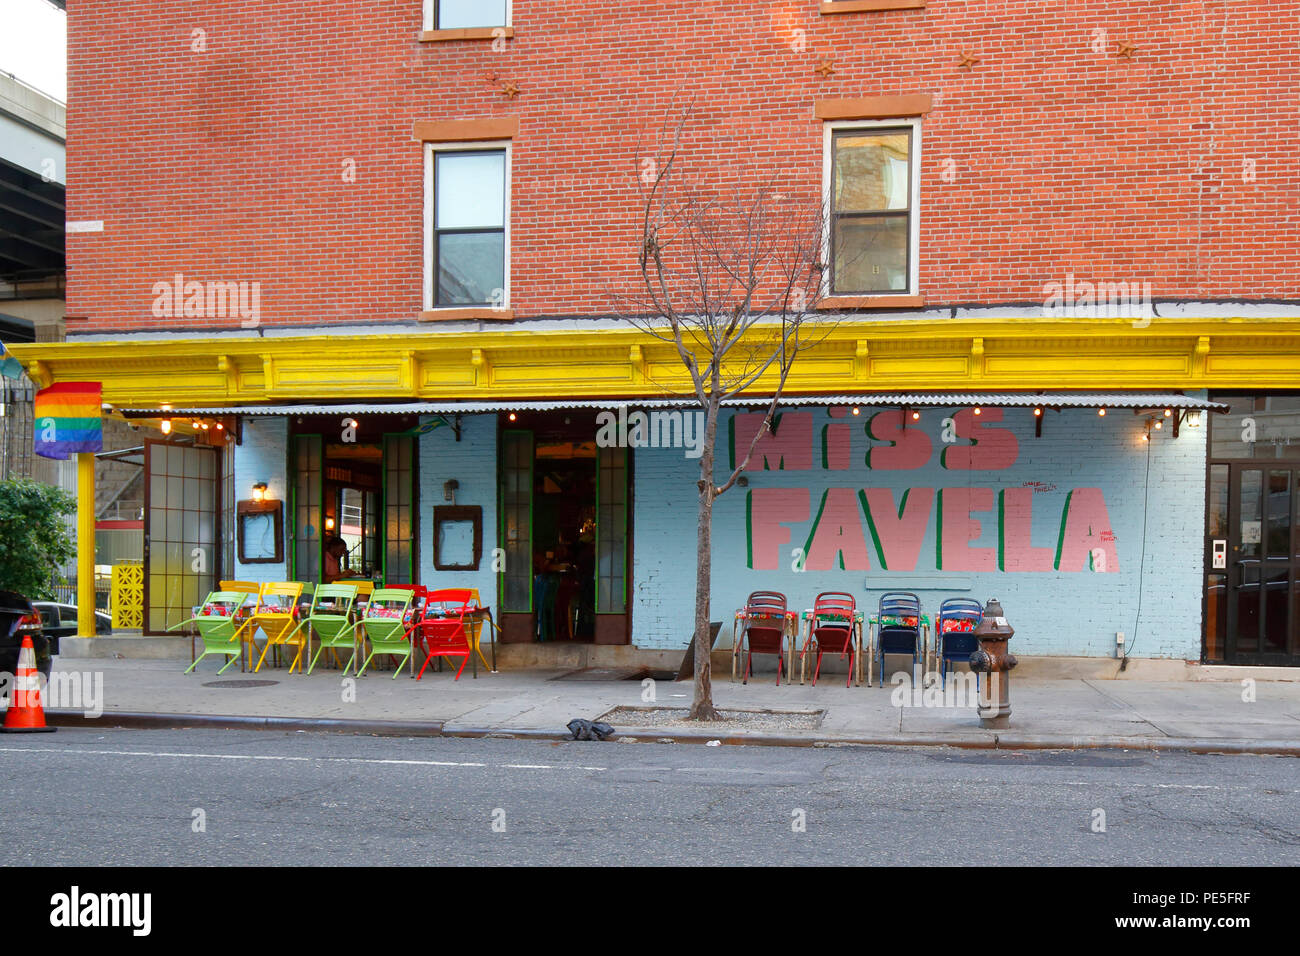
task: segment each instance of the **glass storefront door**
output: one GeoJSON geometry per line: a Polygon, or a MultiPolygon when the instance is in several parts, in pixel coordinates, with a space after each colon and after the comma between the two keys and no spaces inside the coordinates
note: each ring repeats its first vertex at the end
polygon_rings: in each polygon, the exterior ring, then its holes
{"type": "Polygon", "coordinates": [[[1290,396],[1212,396],[1231,404],[1230,414],[1212,417],[1211,425],[1206,538],[1205,661],[1235,664],[1300,666],[1300,399],[1290,396]]]}

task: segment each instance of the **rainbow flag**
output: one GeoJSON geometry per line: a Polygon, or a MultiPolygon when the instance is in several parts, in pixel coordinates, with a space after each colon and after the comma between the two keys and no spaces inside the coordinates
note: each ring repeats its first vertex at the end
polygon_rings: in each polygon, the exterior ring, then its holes
{"type": "Polygon", "coordinates": [[[88,383],[65,382],[52,385],[37,392],[34,403],[33,433],[35,454],[55,459],[67,459],[73,453],[102,451],[102,384],[98,382],[88,383]]]}

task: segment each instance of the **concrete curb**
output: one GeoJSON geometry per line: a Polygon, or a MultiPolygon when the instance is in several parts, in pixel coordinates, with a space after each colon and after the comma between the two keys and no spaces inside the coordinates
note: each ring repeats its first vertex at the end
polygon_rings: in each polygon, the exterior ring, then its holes
{"type": "MultiPolygon", "coordinates": [[[[1130,750],[1202,754],[1300,756],[1300,741],[1253,739],[1179,738],[1044,735],[1005,733],[935,735],[828,736],[699,732],[639,727],[617,732],[614,741],[646,743],[664,742],[704,745],[717,739],[721,745],[819,748],[870,747],[947,747],[990,750],[1130,750]]],[[[51,726],[87,729],[106,728],[141,729],[244,729],[348,733],[385,736],[519,739],[561,741],[569,736],[563,731],[522,728],[451,726],[439,721],[405,721],[113,712],[90,718],[80,712],[46,711],[46,720],[51,726]]]]}
{"type": "Polygon", "coordinates": [[[357,733],[399,736],[430,737],[442,736],[442,723],[433,721],[415,722],[314,718],[267,717],[234,715],[204,715],[128,712],[107,712],[97,717],[89,717],[78,711],[48,711],[44,713],[49,726],[85,729],[109,728],[130,729],[241,729],[357,733]]]}

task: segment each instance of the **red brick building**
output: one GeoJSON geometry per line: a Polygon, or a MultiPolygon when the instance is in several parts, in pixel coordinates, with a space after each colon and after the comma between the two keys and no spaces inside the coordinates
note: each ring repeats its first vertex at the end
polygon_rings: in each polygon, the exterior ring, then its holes
{"type": "MultiPolygon", "coordinates": [[[[888,166],[865,205],[845,210],[843,243],[874,242],[869,272],[834,274],[824,308],[840,322],[792,390],[797,396],[837,395],[888,408],[900,393],[921,393],[940,408],[1073,388],[1119,408],[1123,390],[1142,389],[1183,410],[1232,392],[1233,416],[1273,415],[1276,442],[1224,450],[1221,477],[1207,442],[1181,507],[1201,508],[1220,484],[1238,494],[1243,459],[1295,456],[1300,368],[1300,130],[1300,85],[1289,65],[1300,27],[1273,8],[1216,2],[957,3],[944,0],[797,0],[729,3],[637,2],[612,10],[574,1],[193,2],[188,5],[83,0],[69,13],[68,220],[103,225],[68,237],[68,343],[20,350],[39,381],[102,379],[107,402],[127,417],[228,424],[280,422],[259,447],[291,459],[301,431],[281,404],[307,417],[361,414],[366,402],[406,401],[404,415],[482,415],[494,421],[520,403],[653,399],[674,358],[608,317],[613,296],[635,287],[639,169],[656,134],[690,103],[682,158],[698,180],[717,188],[771,180],[814,202],[834,179],[888,166]],[[1098,309],[1090,297],[1121,286],[1131,294],[1098,309]]],[[[1199,526],[1171,543],[1167,558],[1195,565],[1174,596],[1205,631],[1204,659],[1300,660],[1300,573],[1288,544],[1283,620],[1225,647],[1247,579],[1210,566],[1217,537],[1199,526]]],[[[431,576],[429,505],[449,476],[409,467],[403,574],[431,576]]],[[[283,573],[314,574],[321,537],[301,534],[343,506],[326,492],[317,511],[291,517],[283,573]]],[[[510,548],[496,474],[483,489],[487,542],[510,548]]],[[[622,580],[624,620],[611,643],[636,643],[635,570],[622,580]]],[[[513,605],[485,565],[478,586],[506,611],[535,615],[532,596],[513,605]]],[[[225,468],[227,512],[248,483],[237,452],[225,468]]],[[[506,423],[491,424],[484,468],[501,470],[506,423]]],[[[293,500],[295,465],[265,475],[293,500]]],[[[1044,653],[1096,653],[1093,643],[1044,644],[1044,653]]],[[[1105,598],[1127,608],[1139,579],[1105,598]]],[[[615,543],[637,563],[632,529],[615,543]]],[[[1195,657],[1181,637],[1165,656],[1195,657]]],[[[413,437],[427,460],[433,433],[413,437]]],[[[659,634],[642,646],[675,646],[659,634]]]]}

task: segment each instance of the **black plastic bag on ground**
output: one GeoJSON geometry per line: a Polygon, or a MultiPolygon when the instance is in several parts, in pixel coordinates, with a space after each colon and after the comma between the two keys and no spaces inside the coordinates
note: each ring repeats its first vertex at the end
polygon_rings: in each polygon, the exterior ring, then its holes
{"type": "Polygon", "coordinates": [[[573,719],[566,725],[571,735],[568,739],[577,740],[605,740],[614,734],[614,728],[606,723],[580,719],[573,719]]]}

